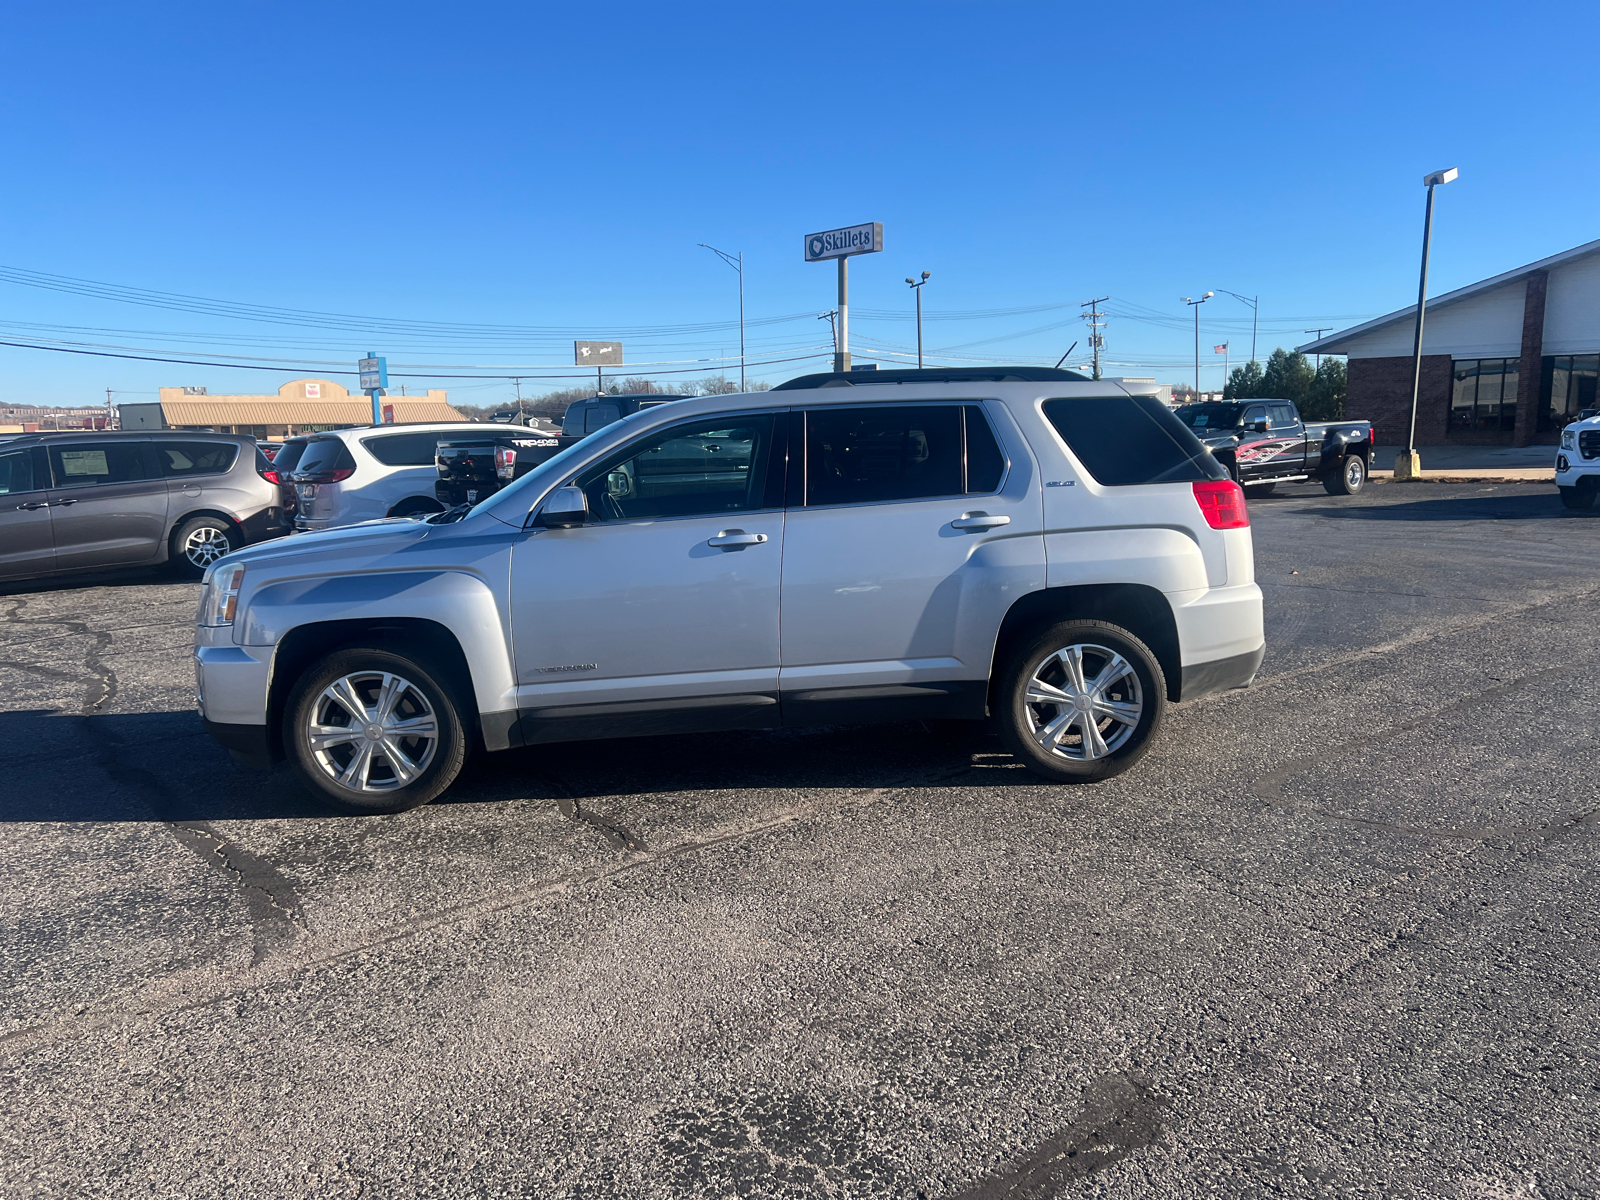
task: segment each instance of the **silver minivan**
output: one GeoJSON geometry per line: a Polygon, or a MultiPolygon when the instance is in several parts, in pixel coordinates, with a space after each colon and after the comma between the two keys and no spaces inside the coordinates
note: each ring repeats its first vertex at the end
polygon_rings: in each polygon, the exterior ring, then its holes
{"type": "Polygon", "coordinates": [[[0,580],[171,563],[180,575],[198,580],[212,563],[234,550],[290,531],[270,464],[251,437],[229,434],[164,432],[95,432],[26,434],[0,443],[0,580]]]}

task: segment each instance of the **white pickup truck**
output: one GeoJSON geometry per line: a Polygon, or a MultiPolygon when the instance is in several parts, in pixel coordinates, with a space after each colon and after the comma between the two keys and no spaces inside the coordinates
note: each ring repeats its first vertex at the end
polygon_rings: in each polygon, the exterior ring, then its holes
{"type": "Polygon", "coordinates": [[[1090,783],[1129,768],[1151,745],[1167,703],[1251,683],[1264,654],[1261,593],[1254,580],[1251,530],[1240,486],[1154,394],[1062,371],[1016,367],[805,376],[764,393],[693,398],[634,413],[579,441],[478,505],[425,518],[382,520],[246,549],[222,559],[205,578],[196,631],[197,696],[208,729],[242,764],[264,766],[287,757],[310,789],[349,811],[392,812],[423,804],[448,788],[468,753],[554,741],[921,718],[990,719],[1021,762],[1046,779],[1090,783]]]}
{"type": "Polygon", "coordinates": [[[1600,489],[1600,414],[1567,425],[1563,430],[1555,464],[1555,479],[1564,505],[1570,509],[1587,511],[1594,508],[1600,489]]]}

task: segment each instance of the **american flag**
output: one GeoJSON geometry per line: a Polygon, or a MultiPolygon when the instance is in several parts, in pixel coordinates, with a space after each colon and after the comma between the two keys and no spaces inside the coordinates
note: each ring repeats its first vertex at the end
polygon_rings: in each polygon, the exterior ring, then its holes
{"type": "Polygon", "coordinates": [[[1225,354],[1228,349],[1228,343],[1222,343],[1224,344],[1219,344],[1214,347],[1214,352],[1218,354],[1225,354]]]}

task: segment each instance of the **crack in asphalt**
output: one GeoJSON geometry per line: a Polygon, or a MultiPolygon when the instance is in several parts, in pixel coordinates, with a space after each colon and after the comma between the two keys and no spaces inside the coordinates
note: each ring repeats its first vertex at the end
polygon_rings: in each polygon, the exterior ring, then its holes
{"type": "MultiPolygon", "coordinates": [[[[22,617],[28,598],[13,598],[0,623],[9,626],[65,626],[69,635],[91,638],[83,662],[90,675],[80,707],[73,716],[81,722],[94,762],[115,782],[142,794],[153,815],[169,830],[177,842],[236,881],[246,904],[252,931],[252,968],[261,965],[272,946],[293,937],[299,932],[297,900],[292,885],[267,862],[229,841],[207,823],[180,819],[174,813],[174,801],[162,780],[153,772],[124,762],[120,755],[127,742],[105,723],[101,709],[116,697],[119,687],[118,677],[102,657],[115,639],[111,633],[92,629],[86,622],[56,617],[22,617]]],[[[66,680],[82,679],[80,674],[0,660],[0,666],[13,667],[48,678],[66,680]]]]}
{"type": "Polygon", "coordinates": [[[1363,737],[1294,758],[1274,770],[1256,778],[1249,786],[1254,796],[1277,808],[1319,816],[1326,819],[1409,836],[1448,840],[1483,841],[1534,835],[1554,837],[1597,820],[1600,808],[1577,811],[1542,823],[1500,827],[1464,828],[1428,828],[1334,812],[1311,804],[1285,799],[1282,793],[1289,780],[1328,761],[1338,761],[1435,722],[1451,714],[1464,711],[1501,698],[1549,678],[1569,673],[1571,664],[1534,672],[1471,694],[1427,714],[1363,737]]]}
{"type": "Polygon", "coordinates": [[[1064,1186],[1127,1158],[1133,1152],[1153,1145],[1161,1131],[1161,1113],[1172,1101],[1152,1091],[1146,1082],[1134,1076],[1112,1074],[1095,1079],[1085,1091],[1080,1112],[1072,1124],[1046,1140],[1014,1166],[985,1179],[966,1192],[958,1193],[954,1200],[1041,1200],[1059,1195],[1064,1186]]]}
{"type": "Polygon", "coordinates": [[[643,853],[648,851],[644,841],[618,825],[612,824],[583,809],[575,790],[562,779],[546,771],[541,776],[558,794],[556,801],[558,810],[563,817],[576,823],[587,825],[601,833],[613,848],[621,851],[643,853]]]}

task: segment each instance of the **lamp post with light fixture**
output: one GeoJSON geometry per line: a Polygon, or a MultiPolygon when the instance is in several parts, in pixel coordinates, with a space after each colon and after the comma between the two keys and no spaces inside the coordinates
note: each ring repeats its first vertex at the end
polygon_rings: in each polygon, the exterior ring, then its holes
{"type": "Polygon", "coordinates": [[[1215,295],[1215,291],[1208,291],[1197,300],[1186,297],[1181,298],[1182,302],[1190,306],[1194,312],[1194,388],[1196,401],[1200,397],[1199,376],[1200,367],[1198,313],[1199,306],[1207,301],[1215,295]]]}
{"type": "Polygon", "coordinates": [[[1419,285],[1419,295],[1414,337],[1413,388],[1407,450],[1397,457],[1394,472],[1395,481],[1420,479],[1420,457],[1415,446],[1415,433],[1420,391],[1420,379],[1424,324],[1435,187],[1455,180],[1459,173],[1457,168],[1450,168],[1425,175],[1423,182],[1427,190],[1419,285]]]}
{"type": "Polygon", "coordinates": [[[922,271],[920,281],[907,277],[905,281],[915,293],[916,299],[917,345],[917,366],[919,370],[923,368],[923,348],[921,302],[921,289],[927,282],[931,276],[931,271],[922,271]]]}

